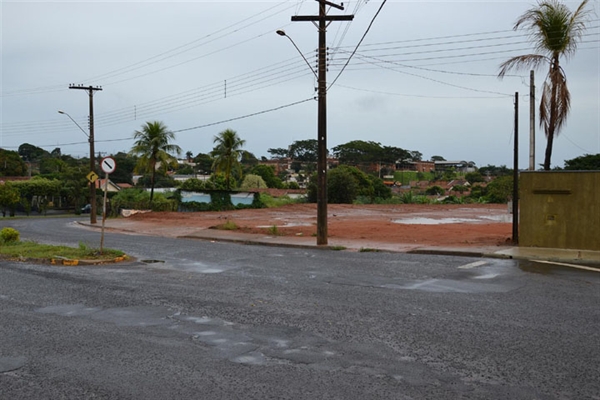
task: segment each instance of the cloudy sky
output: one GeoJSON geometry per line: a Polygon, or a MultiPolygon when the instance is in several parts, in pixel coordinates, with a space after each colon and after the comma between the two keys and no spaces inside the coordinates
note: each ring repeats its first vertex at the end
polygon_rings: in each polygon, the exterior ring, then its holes
{"type": "MultiPolygon", "coordinates": [[[[69,83],[103,87],[94,96],[96,151],[108,154],[131,149],[133,132],[147,121],[163,121],[176,135],[176,141],[185,152],[206,153],[213,149],[213,136],[228,128],[235,130],[255,156],[269,156],[268,148],[286,147],[294,141],[317,138],[316,77],[290,41],[274,32],[284,28],[312,67],[316,69],[317,28],[310,22],[291,22],[291,15],[317,15],[316,0],[264,1],[198,1],[176,2],[134,1],[5,1],[0,2],[2,23],[2,82],[0,147],[15,150],[24,142],[51,150],[59,146],[63,153],[87,157],[89,149],[85,135],[67,116],[56,112],[63,109],[87,131],[88,97],[84,90],[69,90],[69,83]]],[[[329,51],[328,90],[328,148],[354,140],[367,140],[422,153],[424,160],[438,154],[449,160],[472,160],[480,167],[488,164],[512,166],[515,91],[519,93],[520,168],[529,166],[529,71],[519,71],[500,80],[496,77],[502,60],[534,51],[524,32],[511,30],[518,16],[535,4],[531,1],[386,1],[363,1],[344,1],[345,11],[330,9],[329,15],[354,14],[353,22],[332,22],[327,33],[329,51]]],[[[600,152],[600,54],[599,1],[590,1],[589,28],[575,56],[564,64],[572,97],[572,109],[566,126],[555,142],[552,165],[562,167],[566,159],[600,152]]],[[[536,164],[542,163],[546,139],[536,123],[536,164]]],[[[536,71],[537,99],[546,70],[536,71]]],[[[580,3],[567,2],[572,10],[580,3]]]]}

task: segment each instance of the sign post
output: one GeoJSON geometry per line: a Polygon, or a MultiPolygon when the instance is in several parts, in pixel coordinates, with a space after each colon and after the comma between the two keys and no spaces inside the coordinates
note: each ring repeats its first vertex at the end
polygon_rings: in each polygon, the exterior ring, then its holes
{"type": "Polygon", "coordinates": [[[103,199],[103,203],[102,226],[101,233],[100,252],[102,255],[103,251],[104,234],[107,209],[106,205],[107,203],[107,194],[109,175],[116,170],[116,164],[115,160],[111,157],[106,157],[101,160],[101,168],[103,172],[105,172],[104,192],[103,199]]]}

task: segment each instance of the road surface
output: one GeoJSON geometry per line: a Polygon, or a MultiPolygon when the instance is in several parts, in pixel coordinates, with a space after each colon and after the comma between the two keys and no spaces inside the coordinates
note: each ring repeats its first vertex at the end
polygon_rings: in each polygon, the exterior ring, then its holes
{"type": "MultiPolygon", "coordinates": [[[[455,257],[280,248],[107,233],[104,245],[124,250],[138,259],[134,263],[71,268],[0,260],[0,399],[523,399],[599,399],[600,274],[526,262],[455,257]]],[[[20,230],[23,238],[47,243],[98,246],[100,233],[78,227],[68,218],[1,220],[0,227],[11,225],[20,230]]]]}

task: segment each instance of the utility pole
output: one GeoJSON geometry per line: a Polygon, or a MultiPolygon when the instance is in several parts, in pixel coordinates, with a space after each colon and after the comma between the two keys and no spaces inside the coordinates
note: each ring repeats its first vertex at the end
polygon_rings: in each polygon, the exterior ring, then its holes
{"type": "Polygon", "coordinates": [[[326,13],[326,7],[329,6],[340,10],[344,10],[343,6],[338,5],[325,0],[317,0],[319,4],[319,16],[291,16],[291,22],[302,21],[318,22],[318,31],[319,35],[318,40],[318,132],[317,191],[317,245],[327,245],[328,241],[327,226],[327,124],[326,114],[327,112],[326,99],[326,73],[327,69],[326,64],[327,59],[326,32],[328,21],[351,21],[354,15],[328,16],[326,13]]]}
{"type": "MultiPolygon", "coordinates": [[[[89,97],[89,133],[90,155],[90,172],[95,172],[94,136],[94,124],[93,101],[94,92],[102,90],[102,87],[97,87],[71,84],[68,89],[74,89],[87,90],[89,97]]],[[[93,224],[97,223],[96,208],[96,183],[91,181],[90,180],[89,192],[91,209],[90,214],[90,223],[93,224]]]]}
{"type": "Polygon", "coordinates": [[[530,124],[529,163],[529,170],[535,170],[535,93],[534,72],[532,69],[530,72],[530,124]]]}
{"type": "Polygon", "coordinates": [[[513,244],[517,245],[519,241],[518,227],[519,193],[518,176],[519,178],[518,163],[518,137],[519,133],[518,126],[518,92],[515,93],[514,108],[514,150],[513,183],[512,215],[513,220],[512,227],[512,240],[513,244]]]}

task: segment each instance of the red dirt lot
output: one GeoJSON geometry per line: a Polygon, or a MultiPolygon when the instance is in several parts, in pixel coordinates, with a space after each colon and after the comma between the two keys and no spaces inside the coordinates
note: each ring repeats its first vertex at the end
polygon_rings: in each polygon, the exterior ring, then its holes
{"type": "MultiPolygon", "coordinates": [[[[380,243],[394,243],[460,247],[465,246],[497,246],[510,244],[512,229],[512,217],[505,204],[419,205],[415,204],[389,205],[345,205],[329,204],[328,209],[328,237],[334,239],[357,239],[380,243]]],[[[136,225],[136,230],[152,233],[173,231],[173,236],[193,230],[214,229],[231,220],[243,233],[273,234],[276,226],[276,234],[290,236],[316,236],[316,204],[294,204],[271,209],[251,209],[217,212],[154,212],[132,216],[127,219],[136,225]]]]}

